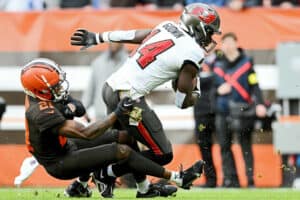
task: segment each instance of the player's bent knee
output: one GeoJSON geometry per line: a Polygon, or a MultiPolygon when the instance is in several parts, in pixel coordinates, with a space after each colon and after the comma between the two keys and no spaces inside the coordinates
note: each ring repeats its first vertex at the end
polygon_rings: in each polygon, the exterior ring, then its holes
{"type": "Polygon", "coordinates": [[[123,144],[129,144],[129,145],[133,143],[134,141],[133,137],[129,135],[127,131],[123,130],[120,130],[118,136],[119,134],[118,139],[118,143],[123,144]]]}
{"type": "Polygon", "coordinates": [[[158,157],[157,158],[157,163],[161,165],[165,165],[169,163],[173,160],[173,152],[169,152],[171,153],[167,153],[162,155],[158,157]]]}
{"type": "Polygon", "coordinates": [[[131,149],[129,146],[122,144],[118,144],[117,147],[117,156],[116,154],[117,159],[123,160],[121,159],[127,159],[129,156],[132,150],[131,149]]]}

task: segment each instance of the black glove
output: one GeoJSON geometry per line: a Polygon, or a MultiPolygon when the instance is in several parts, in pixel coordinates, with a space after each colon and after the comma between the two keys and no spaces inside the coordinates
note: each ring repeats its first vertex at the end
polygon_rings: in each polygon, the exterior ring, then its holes
{"type": "Polygon", "coordinates": [[[68,98],[62,101],[55,104],[55,107],[62,113],[65,118],[71,120],[75,117],[82,117],[84,114],[85,116],[86,111],[84,107],[81,102],[82,101],[77,100],[73,98],[69,95],[68,98]]]}
{"type": "MultiPolygon", "coordinates": [[[[96,33],[90,32],[84,29],[78,29],[71,37],[71,45],[80,46],[84,46],[79,50],[84,50],[90,47],[91,46],[99,44],[97,42],[96,36],[97,37],[96,33]]],[[[102,40],[101,38],[101,42],[103,42],[102,40]]],[[[98,41],[100,41],[99,39],[98,41]]]]}
{"type": "Polygon", "coordinates": [[[64,103],[67,107],[69,103],[70,104],[73,104],[71,105],[69,105],[69,107],[73,105],[74,105],[75,107],[74,116],[79,117],[83,117],[81,116],[85,115],[86,111],[85,107],[83,106],[82,102],[74,98],[69,95],[68,99],[67,100],[66,99],[64,103]]]}
{"type": "Polygon", "coordinates": [[[133,107],[133,104],[136,102],[134,101],[129,97],[126,97],[124,98],[118,103],[117,107],[114,112],[117,116],[118,117],[122,117],[124,115],[128,114],[132,111],[133,107]]]}
{"type": "Polygon", "coordinates": [[[63,115],[66,119],[73,120],[75,116],[75,111],[74,113],[68,105],[64,105],[62,112],[63,115]]]}

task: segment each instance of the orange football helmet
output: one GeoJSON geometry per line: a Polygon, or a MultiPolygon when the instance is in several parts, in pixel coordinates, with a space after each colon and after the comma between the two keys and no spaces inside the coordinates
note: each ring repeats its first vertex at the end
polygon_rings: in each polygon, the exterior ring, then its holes
{"type": "Polygon", "coordinates": [[[21,82],[23,87],[26,94],[35,98],[38,98],[42,100],[52,101],[56,102],[67,98],[69,93],[69,84],[66,78],[66,73],[62,70],[60,66],[53,61],[49,59],[45,58],[38,58],[33,60],[27,64],[22,68],[21,75],[21,82]]]}

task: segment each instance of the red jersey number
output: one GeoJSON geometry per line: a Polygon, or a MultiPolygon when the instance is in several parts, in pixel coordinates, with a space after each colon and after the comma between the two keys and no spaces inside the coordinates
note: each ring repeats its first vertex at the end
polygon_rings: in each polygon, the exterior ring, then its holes
{"type": "Polygon", "coordinates": [[[156,42],[146,45],[137,52],[140,54],[139,59],[138,57],[137,62],[142,69],[146,68],[146,67],[154,61],[155,61],[157,56],[162,53],[164,52],[173,46],[174,46],[174,42],[170,39],[166,40],[156,42]]]}

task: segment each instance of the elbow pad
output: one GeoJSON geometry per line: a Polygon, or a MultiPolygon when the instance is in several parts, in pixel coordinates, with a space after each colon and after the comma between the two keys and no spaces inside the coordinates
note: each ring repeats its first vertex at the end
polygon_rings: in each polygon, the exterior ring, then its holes
{"type": "Polygon", "coordinates": [[[175,105],[180,108],[184,107],[183,106],[184,101],[186,96],[186,93],[183,93],[178,90],[177,89],[175,96],[175,105]]]}

